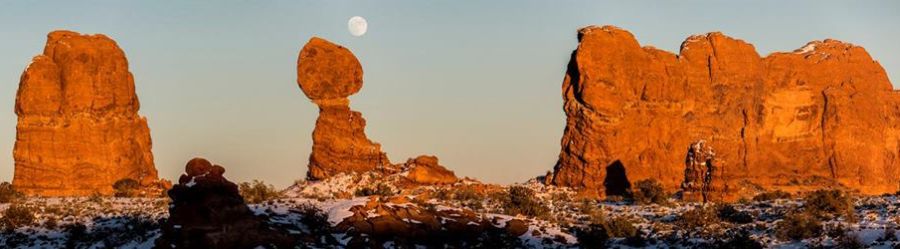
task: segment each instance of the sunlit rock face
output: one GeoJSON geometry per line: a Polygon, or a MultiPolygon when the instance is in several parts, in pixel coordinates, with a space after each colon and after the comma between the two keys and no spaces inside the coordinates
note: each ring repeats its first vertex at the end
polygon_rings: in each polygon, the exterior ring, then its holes
{"type": "Polygon", "coordinates": [[[798,191],[824,187],[846,187],[868,195],[896,191],[900,180],[898,153],[900,105],[884,70],[862,47],[833,40],[815,41],[793,52],[777,52],[761,58],[752,45],[717,32],[692,36],[683,42],[678,55],[650,47],[641,47],[630,32],[611,26],[592,26],[578,30],[579,46],[572,54],[562,88],[567,123],[561,143],[561,152],[550,182],[555,185],[576,187],[588,194],[602,196],[608,182],[632,182],[649,178],[657,179],[670,191],[676,191],[684,178],[684,150],[694,141],[703,140],[716,149],[717,166],[722,178],[724,200],[733,199],[766,190],[798,191]],[[609,179],[618,175],[627,179],[609,179]]]}
{"type": "Polygon", "coordinates": [[[112,186],[116,181],[128,178],[136,180],[143,186],[158,186],[157,171],[154,167],[150,134],[146,119],[138,115],[139,105],[132,74],[128,71],[128,63],[123,52],[113,40],[103,35],[84,35],[68,31],[54,31],[49,34],[43,53],[35,57],[22,74],[16,99],[15,113],[18,117],[16,142],[14,147],[15,171],[13,182],[16,188],[29,195],[54,196],[83,196],[97,193],[107,195],[113,192],[112,186]]]}
{"type": "Polygon", "coordinates": [[[306,96],[319,106],[320,111],[313,134],[313,147],[309,162],[308,178],[312,180],[320,180],[340,173],[372,171],[381,166],[389,166],[390,162],[379,144],[368,139],[365,133],[365,121],[360,113],[350,109],[348,97],[362,89],[362,68],[358,60],[348,49],[314,36],[302,49],[299,55],[297,66],[298,84],[306,96]]]}

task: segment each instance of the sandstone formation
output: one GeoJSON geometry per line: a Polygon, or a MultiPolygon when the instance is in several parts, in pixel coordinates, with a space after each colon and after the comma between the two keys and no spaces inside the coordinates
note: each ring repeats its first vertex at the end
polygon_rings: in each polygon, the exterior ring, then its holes
{"type": "Polygon", "coordinates": [[[348,49],[314,36],[302,49],[299,56],[297,69],[298,83],[303,92],[319,107],[320,111],[313,134],[313,148],[310,156],[308,178],[312,180],[321,180],[339,173],[372,171],[381,166],[391,165],[388,158],[380,149],[380,144],[373,142],[365,136],[365,121],[360,113],[349,109],[349,96],[359,91],[362,86],[362,69],[358,60],[348,49]]]}
{"type": "Polygon", "coordinates": [[[420,156],[414,159],[409,159],[406,165],[408,171],[405,177],[414,183],[424,185],[447,184],[457,183],[458,179],[453,172],[438,164],[438,158],[434,156],[420,156]]]}
{"type": "Polygon", "coordinates": [[[21,77],[16,99],[15,112],[18,116],[17,137],[14,150],[15,170],[13,182],[16,188],[29,195],[54,196],[83,196],[98,193],[108,195],[113,193],[112,185],[117,181],[128,178],[136,180],[144,186],[158,186],[159,182],[151,151],[151,140],[146,119],[138,115],[139,105],[132,74],[128,71],[128,63],[123,52],[114,41],[103,35],[84,35],[68,31],[54,31],[49,34],[43,53],[35,57],[21,77]]]}
{"type": "Polygon", "coordinates": [[[720,176],[718,168],[716,167],[715,152],[710,146],[706,146],[705,141],[701,140],[691,144],[688,149],[687,155],[685,161],[684,180],[681,184],[682,196],[684,200],[705,202],[717,199],[715,195],[721,192],[712,184],[715,182],[720,182],[720,176]]]}
{"type": "Polygon", "coordinates": [[[800,191],[823,187],[846,187],[869,195],[896,191],[900,182],[900,162],[898,157],[900,132],[900,95],[894,92],[885,71],[862,47],[834,40],[814,41],[793,52],[777,52],[761,58],[752,45],[716,32],[692,36],[683,42],[678,55],[650,47],[641,47],[630,32],[611,26],[592,26],[578,30],[579,46],[572,54],[562,89],[567,123],[561,143],[561,154],[550,180],[552,184],[576,187],[588,194],[602,195],[605,181],[657,179],[670,191],[678,190],[684,176],[684,149],[694,141],[704,140],[717,150],[716,162],[728,200],[766,190],[800,191]],[[618,162],[624,170],[623,179],[611,179],[610,169],[618,162]]]}
{"type": "MultiPolygon", "coordinates": [[[[340,239],[347,241],[347,246],[351,248],[381,248],[388,241],[393,241],[397,247],[414,247],[423,245],[428,248],[521,248],[516,246],[508,245],[506,240],[514,240],[518,243],[518,237],[529,231],[529,221],[517,218],[492,217],[476,213],[468,209],[445,208],[433,209],[420,207],[405,196],[397,196],[387,199],[371,198],[363,204],[350,207],[349,211],[353,214],[337,223],[333,229],[343,232],[345,237],[340,239]]],[[[535,229],[532,236],[540,236],[542,231],[535,229]]],[[[562,237],[557,240],[565,241],[562,237]]]]}
{"type": "Polygon", "coordinates": [[[194,158],[188,162],[185,168],[185,174],[181,175],[178,183],[167,192],[171,200],[169,211],[169,218],[161,224],[162,236],[155,241],[156,248],[254,248],[258,246],[275,246],[279,248],[293,247],[294,242],[290,237],[271,228],[266,222],[265,218],[256,216],[248,207],[241,196],[237,185],[229,181],[223,176],[225,169],[221,166],[212,164],[204,158],[194,158]]]}
{"type": "Polygon", "coordinates": [[[382,173],[391,174],[410,169],[406,177],[413,183],[425,185],[454,183],[457,179],[454,173],[437,164],[437,158],[433,156],[420,156],[415,159],[411,159],[405,164],[392,165],[385,153],[381,151],[380,145],[368,139],[365,133],[365,120],[360,113],[350,109],[348,97],[362,89],[362,68],[356,57],[346,48],[314,36],[302,49],[299,55],[297,69],[297,81],[304,94],[318,106],[320,111],[313,134],[313,146],[309,161],[307,178],[311,180],[321,180],[342,173],[378,171],[382,173]]]}

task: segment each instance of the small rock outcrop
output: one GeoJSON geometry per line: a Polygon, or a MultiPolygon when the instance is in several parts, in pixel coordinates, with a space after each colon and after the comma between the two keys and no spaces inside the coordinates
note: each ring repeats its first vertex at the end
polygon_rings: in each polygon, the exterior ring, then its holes
{"type": "Polygon", "coordinates": [[[15,112],[18,117],[16,142],[13,153],[15,164],[13,183],[17,189],[28,195],[53,196],[84,196],[95,194],[112,195],[114,182],[125,179],[137,180],[144,187],[159,189],[163,184],[159,181],[151,150],[151,139],[146,119],[138,115],[139,105],[132,74],[128,71],[128,63],[124,53],[113,40],[101,34],[85,35],[69,31],[55,31],[50,33],[42,54],[35,57],[22,74],[16,98],[15,112]]]}
{"type": "Polygon", "coordinates": [[[414,159],[409,159],[406,164],[405,164],[408,170],[405,177],[414,183],[424,185],[449,184],[459,181],[455,174],[455,173],[438,164],[438,158],[434,156],[420,156],[414,159]]]}
{"type": "MultiPolygon", "coordinates": [[[[432,209],[420,207],[403,195],[387,198],[372,197],[363,203],[350,207],[348,211],[353,213],[337,223],[333,228],[344,233],[342,240],[347,241],[346,246],[350,248],[379,248],[387,242],[392,240],[397,247],[412,247],[441,248],[445,247],[456,248],[519,248],[523,245],[514,246],[506,245],[504,240],[518,242],[518,237],[528,232],[532,221],[520,217],[500,216],[491,217],[487,215],[480,214],[468,209],[446,208],[432,209]]],[[[537,237],[542,232],[535,229],[531,235],[537,237]]]]}
{"type": "Polygon", "coordinates": [[[298,84],[305,95],[318,105],[320,111],[313,134],[313,147],[309,162],[308,179],[319,180],[344,172],[363,172],[372,171],[379,167],[390,165],[390,162],[379,144],[368,139],[365,133],[365,121],[360,113],[350,109],[348,97],[362,89],[362,68],[355,56],[348,49],[314,36],[302,49],[299,55],[297,68],[298,84]]]}
{"type": "Polygon", "coordinates": [[[162,235],[155,243],[157,248],[254,248],[258,246],[270,246],[274,245],[280,248],[292,247],[294,241],[289,237],[269,227],[265,218],[256,216],[248,207],[241,196],[237,185],[229,181],[223,176],[225,170],[222,166],[214,165],[202,158],[194,158],[188,162],[184,169],[186,173],[181,175],[179,182],[167,192],[171,200],[169,211],[169,218],[161,224],[162,235]]]}
{"type": "Polygon", "coordinates": [[[722,189],[717,189],[713,186],[713,182],[719,182],[719,175],[715,173],[719,173],[718,166],[716,166],[715,153],[713,149],[709,146],[705,146],[705,141],[701,140],[690,144],[685,161],[684,180],[681,185],[682,194],[683,200],[694,201],[700,201],[704,202],[711,201],[713,196],[711,196],[714,192],[718,192],[722,189]]]}
{"type": "Polygon", "coordinates": [[[896,192],[900,178],[900,95],[894,91],[883,68],[861,47],[834,40],[814,41],[793,52],[776,52],[762,58],[752,45],[717,32],[692,36],[682,43],[679,54],[675,54],[647,46],[642,47],[630,32],[611,26],[590,26],[578,31],[579,46],[572,54],[562,87],[567,124],[561,141],[560,157],[549,180],[554,185],[575,187],[590,195],[602,196],[611,171],[620,168],[626,181],[637,181],[650,178],[658,179],[669,192],[677,191],[684,178],[684,148],[701,138],[717,150],[716,160],[727,200],[751,196],[761,190],[802,191],[825,187],[844,187],[868,194],[896,192]]]}

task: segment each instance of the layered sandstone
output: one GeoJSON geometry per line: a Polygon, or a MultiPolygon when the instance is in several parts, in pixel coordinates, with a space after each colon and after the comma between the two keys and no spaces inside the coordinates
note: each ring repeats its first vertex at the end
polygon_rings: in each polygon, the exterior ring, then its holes
{"type": "Polygon", "coordinates": [[[407,171],[405,175],[405,178],[416,184],[424,185],[451,184],[459,181],[454,172],[447,169],[438,163],[438,158],[434,156],[420,156],[414,159],[409,159],[405,165],[407,171]]]}
{"type": "Polygon", "coordinates": [[[13,182],[16,188],[29,195],[56,196],[90,195],[97,193],[109,195],[113,192],[112,186],[116,181],[128,178],[136,180],[145,186],[156,185],[158,180],[151,150],[151,140],[146,119],[138,115],[139,105],[132,74],[128,71],[128,63],[123,52],[113,40],[103,35],[84,35],[68,31],[53,31],[49,35],[42,55],[36,56],[22,75],[16,99],[15,112],[18,116],[17,133],[14,151],[15,171],[13,182]]]}
{"type": "Polygon", "coordinates": [[[362,69],[358,60],[348,49],[314,36],[302,49],[299,56],[297,68],[298,84],[305,95],[318,105],[320,111],[313,134],[313,146],[309,162],[308,179],[321,180],[339,173],[372,171],[381,166],[391,165],[388,158],[381,150],[380,145],[368,139],[365,133],[365,121],[360,113],[349,109],[349,96],[359,91],[362,86],[362,69]]]}
{"type": "Polygon", "coordinates": [[[793,52],[777,52],[761,58],[752,45],[716,32],[688,37],[682,44],[678,55],[650,47],[642,47],[630,32],[609,26],[579,29],[579,45],[572,55],[562,87],[567,124],[561,142],[562,150],[550,182],[557,185],[577,187],[590,194],[604,193],[604,182],[621,181],[631,182],[649,178],[657,179],[670,191],[676,191],[684,178],[684,150],[694,141],[703,140],[716,149],[716,165],[723,181],[723,191],[730,199],[760,191],[775,189],[794,191],[823,187],[846,187],[867,194],[895,192],[900,182],[900,162],[898,158],[900,131],[900,95],[894,92],[885,71],[862,47],[834,40],[815,41],[793,52]],[[609,174],[615,165],[620,165],[625,174],[609,174]]]}

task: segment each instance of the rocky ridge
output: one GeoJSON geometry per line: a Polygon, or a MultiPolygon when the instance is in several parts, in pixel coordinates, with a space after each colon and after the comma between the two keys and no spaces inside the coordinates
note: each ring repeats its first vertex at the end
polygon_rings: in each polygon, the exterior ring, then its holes
{"type": "Polygon", "coordinates": [[[676,191],[684,177],[684,149],[694,141],[704,140],[715,149],[723,185],[723,198],[729,200],[750,196],[764,190],[800,191],[826,187],[848,188],[866,194],[878,194],[896,191],[900,181],[899,140],[900,94],[894,92],[885,71],[862,47],[834,40],[815,41],[793,52],[776,52],[762,58],[752,45],[717,32],[692,36],[682,43],[679,53],[675,54],[639,44],[630,32],[611,26],[590,26],[578,31],[579,46],[572,54],[562,87],[567,124],[562,138],[559,160],[548,180],[551,184],[575,187],[590,195],[604,196],[604,182],[615,181],[631,182],[651,178],[659,180],[667,190],[676,191]],[[610,174],[619,164],[625,174],[610,174]]]}

